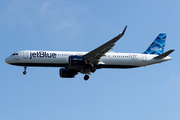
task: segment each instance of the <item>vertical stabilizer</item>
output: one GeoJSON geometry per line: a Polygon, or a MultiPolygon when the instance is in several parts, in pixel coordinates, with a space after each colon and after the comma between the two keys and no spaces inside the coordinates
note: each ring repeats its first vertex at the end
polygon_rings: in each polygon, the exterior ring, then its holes
{"type": "Polygon", "coordinates": [[[163,54],[164,50],[165,43],[166,39],[166,34],[162,33],[161,32],[149,47],[144,53],[145,54],[153,54],[158,55],[163,54]]]}

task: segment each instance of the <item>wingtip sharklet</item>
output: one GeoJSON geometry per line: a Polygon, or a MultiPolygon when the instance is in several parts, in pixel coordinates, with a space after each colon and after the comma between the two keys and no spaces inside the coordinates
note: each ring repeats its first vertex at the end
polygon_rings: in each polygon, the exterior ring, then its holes
{"type": "Polygon", "coordinates": [[[121,33],[123,36],[125,32],[127,27],[126,25],[125,27],[121,33]]]}

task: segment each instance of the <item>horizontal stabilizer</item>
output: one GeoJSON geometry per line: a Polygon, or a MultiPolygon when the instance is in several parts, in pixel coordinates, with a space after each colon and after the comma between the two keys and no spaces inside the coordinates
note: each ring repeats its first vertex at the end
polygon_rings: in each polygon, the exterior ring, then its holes
{"type": "Polygon", "coordinates": [[[166,52],[153,58],[154,59],[161,59],[166,57],[174,51],[175,50],[170,50],[166,52]]]}

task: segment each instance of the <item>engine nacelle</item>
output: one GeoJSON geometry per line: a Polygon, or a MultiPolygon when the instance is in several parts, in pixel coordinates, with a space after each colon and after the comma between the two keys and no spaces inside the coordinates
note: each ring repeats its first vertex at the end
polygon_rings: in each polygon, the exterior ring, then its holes
{"type": "Polygon", "coordinates": [[[59,71],[60,77],[65,78],[71,78],[75,77],[75,76],[77,73],[75,70],[67,68],[61,68],[59,71]]]}
{"type": "Polygon", "coordinates": [[[83,57],[81,56],[69,56],[69,65],[84,65],[85,63],[85,61],[83,57]]]}

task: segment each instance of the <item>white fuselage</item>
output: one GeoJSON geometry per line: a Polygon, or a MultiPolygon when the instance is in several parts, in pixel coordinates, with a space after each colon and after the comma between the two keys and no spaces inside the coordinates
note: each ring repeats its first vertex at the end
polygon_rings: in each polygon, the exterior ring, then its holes
{"type": "MultiPolygon", "coordinates": [[[[86,54],[88,52],[77,52],[57,51],[41,51],[27,50],[25,51],[20,51],[15,53],[9,57],[5,60],[6,62],[13,65],[24,66],[28,66],[47,67],[69,67],[69,59],[68,61],[69,56],[74,55],[81,56],[86,54]]],[[[168,56],[162,59],[157,59],[159,60],[154,59],[152,59],[158,55],[147,54],[129,53],[120,53],[108,52],[103,56],[101,57],[98,64],[97,63],[97,68],[129,68],[145,66],[157,63],[163,62],[169,60],[171,60],[171,57],[168,57],[168,56]]]]}
{"type": "Polygon", "coordinates": [[[20,51],[13,54],[5,60],[8,64],[20,66],[24,66],[24,70],[23,72],[24,76],[26,74],[26,70],[28,66],[45,67],[64,67],[59,70],[59,73],[60,77],[65,78],[72,78],[79,73],[85,74],[84,79],[84,80],[88,80],[89,78],[88,74],[95,73],[96,69],[107,68],[132,68],[150,65],[153,64],[160,63],[171,59],[172,58],[167,56],[175,50],[170,50],[164,53],[164,48],[166,36],[167,35],[162,33],[157,36],[157,37],[153,42],[143,54],[133,53],[121,53],[107,52],[111,49],[113,49],[113,47],[118,40],[123,36],[126,30],[127,26],[125,26],[125,27],[121,33],[112,39],[98,47],[89,52],[78,52],[56,51],[39,51],[30,50],[20,51]]]}

